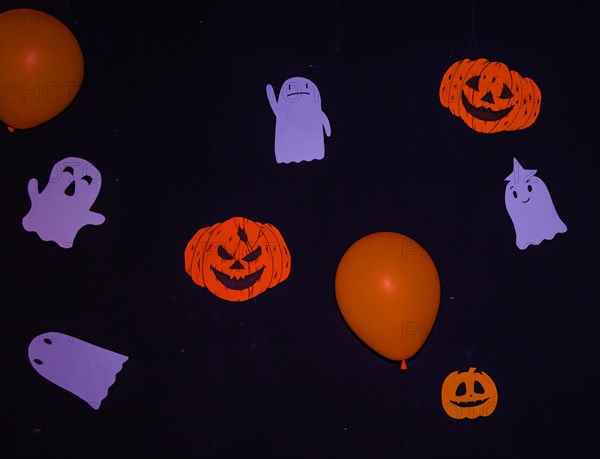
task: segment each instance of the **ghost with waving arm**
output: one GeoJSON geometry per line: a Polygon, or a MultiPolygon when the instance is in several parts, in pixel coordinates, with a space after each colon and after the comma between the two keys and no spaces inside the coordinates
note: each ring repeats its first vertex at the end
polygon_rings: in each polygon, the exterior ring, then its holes
{"type": "Polygon", "coordinates": [[[53,241],[63,248],[71,248],[78,231],[85,225],[101,225],[105,220],[104,216],[90,210],[100,191],[101,185],[101,175],[98,169],[86,160],[75,157],[68,157],[55,164],[46,187],[40,193],[38,180],[33,178],[28,181],[28,191],[31,202],[31,208],[22,221],[24,229],[30,232],[36,232],[43,241],[53,241]]]}
{"type": "Polygon", "coordinates": [[[302,77],[293,77],[284,82],[277,97],[272,86],[268,84],[266,88],[268,101],[276,117],[275,140],[275,154],[277,163],[286,163],[317,160],[323,159],[325,154],[324,133],[328,138],[331,134],[331,127],[327,115],[322,111],[320,94],[316,85],[311,81],[302,77]]]}
{"type": "Polygon", "coordinates": [[[530,245],[538,245],[544,240],[552,240],[556,234],[567,232],[567,227],[558,215],[547,187],[543,181],[535,175],[537,170],[524,169],[514,157],[514,165],[513,172],[504,179],[508,182],[505,189],[505,202],[506,208],[513,223],[516,235],[516,244],[519,249],[524,250],[530,245]]]}

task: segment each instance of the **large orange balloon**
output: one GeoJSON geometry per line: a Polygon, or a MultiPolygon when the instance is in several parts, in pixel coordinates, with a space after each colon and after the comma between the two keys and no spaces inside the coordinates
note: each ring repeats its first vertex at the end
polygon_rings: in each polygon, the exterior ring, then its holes
{"type": "Polygon", "coordinates": [[[51,119],[63,111],[73,101],[81,86],[84,70],[83,56],[77,39],[65,25],[53,16],[37,10],[29,9],[13,9],[0,14],[0,119],[10,128],[26,129],[37,126],[51,119]]]}
{"type": "Polygon", "coordinates": [[[335,281],[335,292],[339,308],[346,322],[359,338],[379,354],[391,360],[402,362],[402,368],[406,369],[405,361],[415,355],[423,345],[432,328],[438,313],[440,300],[440,283],[437,270],[431,258],[422,246],[409,237],[393,232],[378,232],[366,236],[353,243],[343,256],[338,266],[335,281]]]}

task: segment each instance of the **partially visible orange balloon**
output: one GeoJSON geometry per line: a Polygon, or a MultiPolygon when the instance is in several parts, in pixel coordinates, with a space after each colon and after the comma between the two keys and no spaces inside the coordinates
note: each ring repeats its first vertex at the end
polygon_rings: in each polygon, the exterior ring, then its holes
{"type": "Polygon", "coordinates": [[[335,279],[335,292],[339,308],[346,322],[359,338],[379,354],[391,360],[402,362],[401,369],[406,369],[406,360],[412,357],[421,349],[433,326],[439,309],[441,289],[437,270],[431,258],[421,245],[407,236],[392,232],[378,232],[363,237],[350,246],[343,256],[338,266],[335,279]]]}
{"type": "Polygon", "coordinates": [[[37,126],[46,122],[61,113],[73,100],[79,91],[83,79],[84,67],[83,55],[77,39],[65,25],[53,16],[34,9],[13,9],[0,14],[0,119],[10,128],[25,129],[37,126]]]}

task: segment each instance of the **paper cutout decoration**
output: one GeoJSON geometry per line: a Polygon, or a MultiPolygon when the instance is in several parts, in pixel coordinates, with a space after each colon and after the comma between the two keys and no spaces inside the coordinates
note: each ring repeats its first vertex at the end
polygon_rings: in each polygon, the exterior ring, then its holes
{"type": "Polygon", "coordinates": [[[361,238],[347,249],[338,266],[335,279],[335,293],[339,308],[346,322],[360,339],[383,357],[395,361],[401,361],[401,369],[406,369],[406,360],[414,356],[422,347],[430,332],[437,316],[440,302],[440,283],[437,270],[431,258],[421,245],[407,236],[391,232],[378,232],[361,238]]]}
{"type": "Polygon", "coordinates": [[[505,190],[505,206],[513,223],[516,234],[516,244],[519,249],[524,250],[531,244],[538,245],[544,240],[552,240],[556,234],[566,232],[567,228],[558,215],[547,187],[543,181],[535,175],[537,170],[523,169],[515,157],[513,172],[504,180],[508,181],[505,190]]]}
{"type": "Polygon", "coordinates": [[[260,223],[241,217],[233,217],[223,222],[199,229],[187,244],[184,255],[185,270],[196,284],[207,289],[218,297],[232,302],[248,300],[281,283],[289,276],[291,268],[291,254],[279,230],[269,223],[260,223]]]}
{"type": "Polygon", "coordinates": [[[79,91],[83,79],[84,67],[83,55],[77,40],[68,28],[56,18],[41,11],[30,9],[13,9],[0,14],[0,119],[8,126],[9,130],[30,128],[41,124],[51,119],[63,111],[73,100],[79,91]]]}
{"type": "Polygon", "coordinates": [[[461,372],[455,371],[449,374],[445,379],[442,385],[441,396],[442,405],[447,415],[455,419],[474,419],[480,417],[486,417],[492,414],[496,408],[498,401],[498,393],[496,385],[489,375],[484,372],[473,367],[466,372],[461,372]]]}
{"type": "Polygon", "coordinates": [[[75,157],[68,157],[55,164],[48,182],[44,190],[40,193],[37,179],[31,178],[28,184],[28,191],[31,202],[31,209],[22,221],[24,229],[30,232],[36,232],[43,241],[55,241],[60,247],[71,248],[78,232],[84,225],[101,225],[105,220],[104,216],[90,210],[100,191],[101,185],[101,175],[98,169],[86,160],[75,157]]]}
{"type": "Polygon", "coordinates": [[[495,133],[505,131],[522,130],[532,125],[539,115],[541,104],[541,92],[536,83],[530,78],[523,77],[515,71],[508,68],[503,62],[491,62],[486,59],[481,58],[475,60],[463,59],[456,62],[447,70],[443,77],[439,90],[439,95],[442,106],[449,108],[452,114],[461,118],[472,129],[481,133],[495,133]]]}
{"type": "Polygon", "coordinates": [[[121,370],[128,357],[97,346],[71,336],[55,332],[48,332],[37,336],[31,342],[28,349],[29,360],[34,369],[46,379],[77,396],[86,402],[97,411],[108,394],[108,390],[115,382],[116,376],[121,370]]]}
{"type": "Polygon", "coordinates": [[[321,98],[317,86],[311,81],[302,77],[293,77],[285,81],[280,89],[279,98],[276,98],[273,88],[269,83],[266,88],[269,103],[276,117],[275,140],[275,154],[277,163],[288,163],[323,159],[325,151],[323,132],[329,137],[331,133],[330,121],[321,108],[321,98]]]}

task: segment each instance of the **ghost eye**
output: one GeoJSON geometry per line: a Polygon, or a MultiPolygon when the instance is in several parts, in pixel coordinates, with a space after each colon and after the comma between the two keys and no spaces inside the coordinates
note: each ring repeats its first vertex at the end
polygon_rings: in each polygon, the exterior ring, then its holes
{"type": "Polygon", "coordinates": [[[39,365],[42,365],[43,364],[43,360],[42,362],[41,360],[36,358],[35,360],[34,358],[34,362],[39,365]]]}
{"type": "Polygon", "coordinates": [[[479,84],[480,76],[475,76],[467,80],[465,84],[476,91],[479,91],[479,84]]]}
{"type": "Polygon", "coordinates": [[[288,90],[291,90],[291,85],[292,84],[288,85],[288,90]]]}
{"type": "Polygon", "coordinates": [[[222,259],[227,260],[232,260],[234,257],[227,252],[220,244],[217,250],[218,254],[222,259]]]}
{"type": "Polygon", "coordinates": [[[92,181],[92,179],[89,175],[87,175],[81,178],[85,181],[89,184],[87,185],[91,185],[92,181]]]}
{"type": "Polygon", "coordinates": [[[532,191],[532,187],[533,186],[529,185],[527,187],[528,192],[531,192],[532,191]]]}
{"type": "Polygon", "coordinates": [[[46,338],[44,340],[45,343],[50,345],[51,343],[52,345],[52,341],[50,339],[46,338]]]}
{"type": "Polygon", "coordinates": [[[306,82],[306,87],[308,90],[308,84],[306,82]]]}
{"type": "Polygon", "coordinates": [[[506,84],[504,84],[503,87],[503,89],[499,97],[503,99],[509,99],[513,97],[513,94],[506,84]]]}
{"type": "Polygon", "coordinates": [[[72,176],[74,173],[74,169],[70,166],[66,166],[63,170],[63,172],[70,173],[72,176]]]}
{"type": "Polygon", "coordinates": [[[456,390],[456,396],[461,396],[466,394],[466,386],[464,382],[461,382],[458,386],[456,390]]]}
{"type": "Polygon", "coordinates": [[[241,259],[246,262],[250,262],[254,261],[258,258],[260,257],[262,251],[260,246],[258,248],[241,259]]]}
{"type": "Polygon", "coordinates": [[[514,191],[512,193],[515,199],[517,198],[517,193],[518,192],[514,191]]]}

